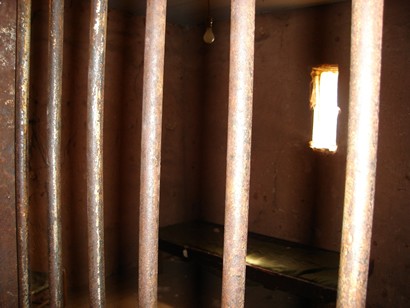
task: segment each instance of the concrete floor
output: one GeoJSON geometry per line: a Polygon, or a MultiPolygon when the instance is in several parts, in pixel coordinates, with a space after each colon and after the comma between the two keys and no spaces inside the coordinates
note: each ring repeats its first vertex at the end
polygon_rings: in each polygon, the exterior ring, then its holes
{"type": "MultiPolygon", "coordinates": [[[[220,307],[221,303],[220,299],[221,295],[221,273],[219,270],[205,266],[199,266],[193,262],[188,262],[176,257],[165,254],[161,254],[159,263],[158,290],[158,308],[179,308],[220,307]]],[[[256,307],[260,308],[277,307],[291,308],[302,307],[319,307],[309,303],[305,300],[284,292],[268,290],[258,284],[248,281],[246,287],[246,298],[245,307],[251,308],[256,307]]],[[[137,269],[131,271],[125,276],[115,276],[108,279],[106,283],[107,301],[106,306],[117,308],[138,307],[137,282],[137,269]]],[[[67,303],[67,307],[77,308],[84,307],[89,307],[87,290],[80,290],[69,296],[67,303]]],[[[320,307],[333,307],[333,305],[320,305],[320,307]]]]}

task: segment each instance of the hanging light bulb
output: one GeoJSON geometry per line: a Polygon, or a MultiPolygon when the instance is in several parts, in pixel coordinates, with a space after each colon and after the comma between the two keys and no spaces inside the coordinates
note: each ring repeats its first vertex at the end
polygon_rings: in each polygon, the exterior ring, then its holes
{"type": "Polygon", "coordinates": [[[203,39],[205,43],[210,44],[214,42],[215,38],[212,28],[213,21],[211,17],[209,20],[209,22],[207,28],[204,34],[203,39]]]}
{"type": "Polygon", "coordinates": [[[208,0],[208,25],[205,32],[203,36],[203,39],[205,43],[210,44],[214,42],[215,38],[212,27],[213,23],[213,20],[211,16],[210,15],[210,0],[208,0]]]}

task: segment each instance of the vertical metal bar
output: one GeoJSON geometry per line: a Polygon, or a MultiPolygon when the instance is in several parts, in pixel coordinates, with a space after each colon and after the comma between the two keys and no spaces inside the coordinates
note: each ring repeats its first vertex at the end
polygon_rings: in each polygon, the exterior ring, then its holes
{"type": "Polygon", "coordinates": [[[48,114],[48,150],[49,172],[49,185],[48,189],[49,193],[49,258],[50,292],[50,301],[52,307],[63,307],[62,257],[61,236],[61,216],[60,212],[61,204],[61,161],[60,157],[61,151],[61,111],[62,89],[63,49],[63,44],[64,30],[63,26],[64,20],[64,0],[51,0],[49,7],[50,24],[49,29],[50,33],[49,42],[49,98],[47,114],[48,114]]]}
{"type": "Polygon", "coordinates": [[[16,49],[17,13],[17,1],[0,1],[0,77],[0,146],[0,224],[1,228],[0,239],[0,307],[14,307],[18,306],[18,273],[17,242],[16,205],[16,91],[16,57],[17,53],[16,49]]]}
{"type": "Polygon", "coordinates": [[[383,20],[383,0],[353,0],[352,5],[351,55],[350,93],[349,112],[348,146],[343,223],[340,270],[339,271],[338,294],[337,307],[365,307],[372,225],[377,155],[378,123],[382,36],[383,20]]]}
{"type": "Polygon", "coordinates": [[[147,0],[145,39],[143,97],[142,124],[140,191],[140,216],[139,239],[139,307],[157,307],[157,284],[158,262],[158,238],[159,216],[160,175],[161,157],[161,138],[162,116],[163,83],[166,17],[166,0],[147,0]]]}
{"type": "Polygon", "coordinates": [[[106,44],[107,12],[107,0],[93,0],[91,4],[90,33],[90,52],[88,78],[87,119],[87,202],[88,224],[88,246],[89,268],[89,284],[91,307],[105,307],[105,279],[104,256],[104,224],[103,201],[103,127],[104,93],[105,52],[106,44]]]}
{"type": "Polygon", "coordinates": [[[222,299],[222,307],[244,307],[246,259],[248,220],[251,143],[252,117],[253,86],[254,54],[255,6],[255,0],[231,0],[230,62],[229,87],[228,145],[227,156],[225,216],[222,299]]]}
{"type": "Polygon", "coordinates": [[[29,307],[30,301],[29,268],[28,235],[28,193],[28,129],[29,83],[30,61],[31,18],[31,0],[20,0],[18,3],[17,28],[17,44],[16,91],[16,196],[17,218],[17,237],[18,259],[19,291],[19,307],[29,307]]]}

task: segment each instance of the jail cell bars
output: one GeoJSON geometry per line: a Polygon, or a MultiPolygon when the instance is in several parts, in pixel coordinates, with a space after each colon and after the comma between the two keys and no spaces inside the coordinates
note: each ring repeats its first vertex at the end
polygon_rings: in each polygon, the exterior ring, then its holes
{"type": "Polygon", "coordinates": [[[63,307],[63,301],[62,255],[61,230],[61,152],[61,111],[62,89],[63,42],[64,34],[64,0],[52,0],[49,7],[50,30],[49,41],[49,84],[48,121],[48,139],[49,185],[48,189],[49,195],[49,236],[49,250],[50,302],[53,307],[63,307]]]}
{"type": "Polygon", "coordinates": [[[231,12],[231,26],[229,88],[228,141],[227,154],[225,213],[225,223],[223,265],[222,307],[244,307],[244,301],[248,220],[250,168],[253,87],[254,53],[255,5],[255,0],[232,1],[231,12]]]}
{"type": "Polygon", "coordinates": [[[29,307],[30,303],[29,264],[28,244],[29,240],[28,227],[28,159],[28,119],[29,93],[30,51],[31,25],[31,0],[19,0],[17,7],[17,30],[16,83],[16,143],[15,147],[16,155],[16,208],[18,267],[19,307],[29,307]]]}
{"type": "Polygon", "coordinates": [[[87,203],[88,225],[88,254],[90,303],[92,307],[105,307],[105,284],[104,251],[103,181],[103,127],[105,59],[107,17],[107,8],[108,0],[92,0],[91,5],[90,30],[90,53],[88,73],[87,108],[87,203]]]}
{"type": "Polygon", "coordinates": [[[372,227],[377,155],[379,99],[381,67],[381,50],[383,19],[383,0],[368,1],[364,0],[353,0],[352,5],[350,97],[349,108],[348,146],[345,191],[340,267],[339,271],[337,307],[365,307],[372,227]]]}
{"type": "MultiPolygon", "coordinates": [[[[383,0],[372,1],[354,0],[352,8],[352,30],[349,132],[345,195],[345,202],[337,306],[342,307],[364,307],[365,303],[374,196],[378,126],[378,113],[380,82],[383,0]]],[[[232,0],[229,91],[228,146],[226,180],[226,204],[222,299],[222,307],[243,307],[244,303],[249,191],[252,116],[255,0],[232,0]]],[[[146,35],[144,73],[141,159],[139,275],[139,306],[144,307],[155,307],[157,302],[159,192],[160,187],[161,139],[164,55],[166,15],[166,0],[147,0],[146,35]]],[[[107,24],[107,0],[92,0],[90,24],[90,52],[88,82],[87,155],[87,201],[89,254],[89,282],[91,307],[105,307],[103,187],[103,123],[105,52],[107,24]]],[[[56,307],[62,307],[62,289],[60,193],[61,100],[63,51],[63,23],[64,7],[63,0],[51,0],[50,11],[48,134],[49,158],[49,252],[51,304],[56,307]]],[[[16,198],[17,220],[19,301],[20,307],[29,307],[28,204],[28,121],[31,4],[30,0],[19,0],[18,5],[17,28],[16,109],[16,198]]]]}
{"type": "Polygon", "coordinates": [[[163,80],[165,45],[166,11],[166,0],[147,0],[145,39],[143,95],[142,124],[141,153],[140,196],[139,254],[139,307],[157,308],[158,247],[159,207],[160,185],[161,150],[162,105],[163,95],[163,80]]]}

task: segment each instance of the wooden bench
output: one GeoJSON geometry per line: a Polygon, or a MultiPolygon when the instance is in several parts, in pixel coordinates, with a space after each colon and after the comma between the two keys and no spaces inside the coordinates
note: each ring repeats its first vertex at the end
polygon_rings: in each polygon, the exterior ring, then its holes
{"type": "MultiPolygon", "coordinates": [[[[339,253],[307,246],[287,241],[256,234],[249,232],[246,263],[247,267],[247,279],[259,282],[269,289],[277,289],[307,298],[313,299],[323,302],[334,302],[336,298],[338,273],[339,253]]],[[[222,268],[223,242],[224,231],[223,226],[202,222],[189,222],[160,228],[159,235],[159,246],[160,250],[185,258],[203,262],[222,268]]]]}

